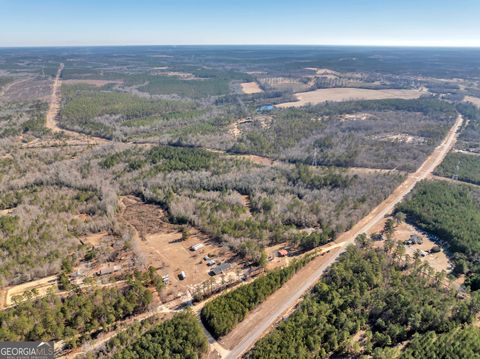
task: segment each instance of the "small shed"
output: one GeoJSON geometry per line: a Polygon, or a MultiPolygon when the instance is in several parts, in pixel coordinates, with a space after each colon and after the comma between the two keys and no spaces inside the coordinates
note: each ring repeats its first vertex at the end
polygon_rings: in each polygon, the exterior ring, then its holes
{"type": "Polygon", "coordinates": [[[202,248],[206,246],[202,243],[199,243],[194,245],[191,248],[192,251],[197,251],[202,248]]]}
{"type": "Polygon", "coordinates": [[[217,263],[214,261],[216,260],[210,259],[208,260],[206,261],[208,262],[206,262],[208,266],[212,266],[217,263]]]}
{"type": "Polygon", "coordinates": [[[186,273],[183,271],[181,271],[178,276],[180,280],[184,280],[186,277],[186,273]]]}
{"type": "Polygon", "coordinates": [[[410,240],[412,243],[413,244],[421,244],[423,243],[423,239],[417,235],[416,236],[415,234],[410,236],[410,240]]]}
{"type": "Polygon", "coordinates": [[[382,234],[380,233],[375,233],[371,235],[372,240],[377,241],[382,241],[384,239],[382,234]]]}
{"type": "Polygon", "coordinates": [[[278,255],[281,257],[284,257],[288,255],[288,251],[286,249],[282,249],[278,251],[278,255]]]}

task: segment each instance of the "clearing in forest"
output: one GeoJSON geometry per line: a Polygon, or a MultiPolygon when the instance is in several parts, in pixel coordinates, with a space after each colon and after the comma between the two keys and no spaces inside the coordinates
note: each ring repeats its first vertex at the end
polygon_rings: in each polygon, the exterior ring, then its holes
{"type": "Polygon", "coordinates": [[[7,307],[14,304],[14,297],[22,295],[28,291],[37,290],[37,296],[43,296],[47,293],[50,288],[57,289],[57,276],[55,275],[24,283],[10,287],[4,289],[5,293],[5,299],[3,305],[7,307]]]}
{"type": "Polygon", "coordinates": [[[133,239],[133,250],[145,266],[153,266],[161,276],[168,275],[170,284],[166,287],[165,300],[172,300],[189,292],[193,293],[196,287],[210,279],[209,273],[214,266],[229,261],[235,256],[226,248],[217,244],[208,236],[195,228],[188,227],[185,239],[179,227],[167,222],[166,215],[161,208],[153,204],[147,204],[135,197],[129,196],[123,198],[122,203],[124,207],[122,218],[135,228],[137,233],[133,239]],[[208,266],[206,256],[215,261],[215,265],[208,266]],[[204,245],[194,252],[191,247],[198,244],[204,245]],[[186,278],[182,280],[178,277],[181,272],[185,272],[186,278]]]}
{"type": "Polygon", "coordinates": [[[248,82],[244,83],[241,83],[242,92],[245,94],[252,94],[259,93],[263,92],[261,88],[259,86],[257,82],[248,82]]]}
{"type": "Polygon", "coordinates": [[[480,107],[480,98],[471,96],[465,96],[464,102],[465,101],[471,103],[476,106],[479,107],[480,107]]]}
{"type": "Polygon", "coordinates": [[[326,89],[320,89],[313,91],[296,93],[295,95],[299,101],[283,103],[275,106],[280,108],[299,107],[309,104],[317,104],[329,101],[334,102],[339,102],[351,100],[370,100],[393,99],[417,99],[424,93],[419,90],[402,90],[394,89],[378,90],[355,88],[330,88],[326,89]]]}
{"type": "MultiPolygon", "coordinates": [[[[405,245],[405,254],[413,258],[418,250],[421,254],[421,259],[429,264],[436,272],[440,272],[443,270],[448,273],[451,272],[452,265],[448,258],[443,250],[436,253],[430,253],[429,251],[436,245],[429,237],[426,233],[407,223],[402,223],[396,226],[392,239],[397,242],[404,243],[412,237],[410,236],[416,236],[422,239],[423,243],[419,244],[405,245]]],[[[371,230],[369,234],[382,231],[385,221],[382,221],[371,230]]],[[[383,247],[384,241],[375,242],[375,247],[383,247]]]]}

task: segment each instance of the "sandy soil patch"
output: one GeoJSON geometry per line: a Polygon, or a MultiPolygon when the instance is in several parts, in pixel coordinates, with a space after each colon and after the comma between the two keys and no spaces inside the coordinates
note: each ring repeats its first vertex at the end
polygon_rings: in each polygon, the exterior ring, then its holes
{"type": "Polygon", "coordinates": [[[167,230],[171,228],[170,224],[166,222],[166,215],[162,208],[156,205],[144,203],[138,198],[133,196],[127,196],[122,199],[122,203],[125,208],[122,215],[125,220],[136,229],[141,239],[144,239],[146,235],[150,234],[157,233],[161,230],[167,230]]]}
{"type": "Polygon", "coordinates": [[[155,74],[153,75],[176,77],[183,80],[200,80],[202,79],[198,77],[192,74],[193,73],[174,71],[156,71],[152,73],[155,74]]]}
{"type": "Polygon", "coordinates": [[[100,87],[104,86],[108,84],[120,84],[124,82],[120,80],[105,80],[85,79],[70,79],[68,80],[64,80],[61,82],[65,85],[73,85],[78,84],[91,85],[96,87],[100,87]]]}
{"type": "Polygon", "coordinates": [[[471,96],[465,96],[464,102],[465,101],[471,103],[478,107],[480,107],[480,98],[471,96]]]}
{"type": "Polygon", "coordinates": [[[241,88],[243,93],[246,94],[251,94],[260,93],[264,91],[260,88],[260,87],[257,82],[247,82],[245,83],[241,83],[241,88]]]}
{"type": "Polygon", "coordinates": [[[242,134],[241,129],[240,129],[238,121],[237,121],[233,123],[232,124],[229,129],[229,134],[236,139],[237,138],[242,134]]]}
{"type": "Polygon", "coordinates": [[[146,235],[145,240],[138,240],[136,244],[137,248],[143,255],[146,262],[158,270],[159,274],[163,276],[168,275],[171,283],[167,286],[166,295],[166,300],[171,300],[177,297],[186,295],[187,293],[193,294],[198,286],[202,283],[206,282],[212,278],[209,274],[211,269],[203,258],[207,255],[219,264],[231,259],[233,255],[224,248],[219,246],[203,234],[194,229],[189,230],[190,233],[187,240],[181,241],[182,233],[172,228],[153,234],[146,235]],[[204,247],[196,251],[192,251],[190,247],[199,243],[204,244],[204,247]],[[178,276],[183,270],[187,276],[184,280],[180,280],[178,276]]]}
{"type": "MultiPolygon", "coordinates": [[[[189,297],[206,282],[213,284],[224,279],[229,280],[229,272],[225,279],[220,276],[212,277],[209,274],[213,266],[209,266],[204,258],[206,254],[218,264],[233,260],[234,254],[212,240],[205,234],[194,228],[189,227],[187,239],[182,241],[182,233],[177,226],[167,222],[164,211],[158,206],[141,202],[137,197],[127,196],[122,199],[123,210],[122,217],[138,232],[133,241],[134,250],[145,266],[151,266],[157,269],[158,273],[163,276],[168,275],[170,283],[167,287],[163,296],[163,301],[169,301],[181,297],[189,297]],[[194,251],[190,250],[192,246],[200,243],[204,245],[201,249],[194,251]],[[178,276],[182,271],[186,273],[186,278],[182,280],[178,276]]],[[[231,273],[236,269],[233,265],[231,273]]]]}
{"type": "Polygon", "coordinates": [[[274,164],[274,160],[270,159],[270,158],[254,155],[240,155],[236,157],[238,157],[253,162],[253,163],[265,166],[271,166],[274,164]]]}
{"type": "Polygon", "coordinates": [[[271,270],[277,268],[287,266],[289,263],[289,257],[287,256],[282,257],[278,255],[278,251],[285,248],[287,244],[288,243],[281,243],[276,245],[264,248],[268,258],[267,270],[271,270]]]}
{"type": "Polygon", "coordinates": [[[319,68],[311,67],[307,67],[306,70],[314,71],[316,76],[318,76],[331,79],[335,79],[341,76],[340,75],[338,72],[325,68],[319,68]]]}
{"type": "Polygon", "coordinates": [[[13,209],[2,209],[4,210],[0,210],[0,216],[5,216],[10,215],[13,211],[13,209]]]}
{"type": "Polygon", "coordinates": [[[398,133],[400,134],[394,134],[378,136],[373,136],[372,138],[376,140],[391,142],[411,143],[415,143],[417,144],[426,142],[424,138],[418,136],[414,136],[406,134],[398,133]]]}
{"type": "Polygon", "coordinates": [[[364,121],[372,119],[376,119],[378,118],[374,115],[367,113],[356,113],[352,114],[346,114],[339,117],[340,121],[364,121]]]}
{"type": "MultiPolygon", "coordinates": [[[[395,228],[395,232],[393,238],[395,241],[403,243],[409,239],[411,235],[416,235],[424,240],[422,244],[408,245],[405,246],[405,254],[406,254],[413,258],[415,252],[419,250],[427,253],[424,257],[421,257],[422,260],[427,262],[436,272],[440,272],[443,270],[449,273],[453,267],[451,263],[443,250],[440,252],[432,254],[428,253],[436,245],[426,234],[410,224],[402,223],[395,228]]],[[[379,232],[383,229],[384,221],[373,228],[371,233],[379,232]]],[[[380,241],[373,244],[377,247],[382,247],[384,242],[380,241]]]]}
{"type": "Polygon", "coordinates": [[[275,106],[280,108],[299,107],[304,106],[307,104],[316,104],[329,101],[334,102],[339,102],[351,100],[368,100],[391,99],[415,99],[420,97],[424,93],[419,90],[399,90],[395,89],[379,90],[375,90],[355,88],[331,88],[327,89],[320,89],[313,91],[297,93],[295,95],[299,101],[293,102],[289,102],[277,105],[275,106]]]}
{"type": "Polygon", "coordinates": [[[14,286],[5,289],[5,305],[9,306],[14,304],[13,297],[20,295],[35,288],[38,292],[37,297],[44,296],[48,291],[51,288],[57,289],[57,276],[51,276],[14,286]]]}
{"type": "Polygon", "coordinates": [[[101,241],[104,237],[108,236],[108,233],[104,231],[97,233],[88,235],[84,237],[81,237],[80,240],[85,243],[87,243],[95,247],[98,247],[101,241]]]}

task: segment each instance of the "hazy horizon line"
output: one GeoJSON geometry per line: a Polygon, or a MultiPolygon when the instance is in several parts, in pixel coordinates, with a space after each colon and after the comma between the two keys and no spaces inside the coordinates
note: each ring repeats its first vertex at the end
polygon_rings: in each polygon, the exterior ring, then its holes
{"type": "Polygon", "coordinates": [[[214,46],[223,47],[229,46],[232,47],[245,47],[249,46],[254,47],[283,47],[299,47],[303,46],[308,47],[366,47],[389,48],[428,48],[451,49],[480,49],[480,44],[472,45],[463,44],[461,45],[416,44],[383,44],[379,43],[375,44],[350,44],[346,43],[332,44],[312,44],[308,43],[302,44],[296,43],[292,44],[286,43],[282,44],[276,43],[268,43],[262,44],[246,43],[242,44],[232,43],[214,43],[170,44],[155,44],[148,43],[144,44],[81,44],[67,45],[63,44],[53,45],[10,45],[6,46],[0,45],[0,49],[12,49],[45,48],[71,48],[94,47],[177,47],[216,47],[214,46]]]}

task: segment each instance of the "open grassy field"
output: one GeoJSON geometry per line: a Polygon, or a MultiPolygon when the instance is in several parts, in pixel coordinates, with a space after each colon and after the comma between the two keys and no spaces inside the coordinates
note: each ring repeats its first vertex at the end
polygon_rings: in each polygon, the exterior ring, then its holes
{"type": "Polygon", "coordinates": [[[313,104],[313,105],[325,102],[338,102],[356,100],[370,100],[393,99],[417,99],[424,93],[418,90],[399,90],[395,89],[389,90],[375,90],[355,88],[332,88],[328,89],[318,89],[313,91],[296,93],[295,96],[297,97],[298,101],[279,104],[276,106],[280,108],[299,107],[309,104],[313,104]]]}

